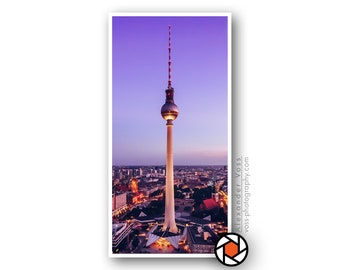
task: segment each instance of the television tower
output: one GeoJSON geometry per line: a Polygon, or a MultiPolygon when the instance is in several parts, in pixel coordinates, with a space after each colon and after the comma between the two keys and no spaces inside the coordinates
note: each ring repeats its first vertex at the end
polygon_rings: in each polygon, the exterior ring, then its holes
{"type": "Polygon", "coordinates": [[[161,113],[162,117],[166,120],[167,134],[166,159],[166,184],[165,207],[165,218],[164,223],[162,229],[164,231],[169,229],[169,232],[178,233],[178,229],[176,225],[175,218],[174,191],[173,159],[172,140],[172,135],[173,121],[177,118],[179,111],[177,106],[174,102],[174,88],[172,87],[171,74],[171,26],[169,24],[169,32],[168,55],[168,88],[165,90],[166,94],[166,99],[164,104],[161,109],[161,113]]]}

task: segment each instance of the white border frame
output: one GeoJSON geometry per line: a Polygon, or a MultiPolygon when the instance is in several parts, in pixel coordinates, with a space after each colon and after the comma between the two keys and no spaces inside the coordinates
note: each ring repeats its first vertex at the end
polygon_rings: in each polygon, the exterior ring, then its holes
{"type": "Polygon", "coordinates": [[[108,27],[108,35],[109,39],[108,54],[109,59],[108,64],[108,114],[109,112],[108,121],[108,199],[107,197],[108,205],[108,212],[107,216],[108,220],[108,256],[111,258],[214,258],[216,254],[199,254],[195,253],[189,254],[136,254],[133,253],[129,254],[112,254],[112,205],[112,127],[112,51],[112,17],[120,17],[131,16],[138,17],[147,16],[151,17],[153,16],[190,17],[203,16],[201,17],[216,16],[222,16],[227,18],[227,36],[228,40],[227,44],[228,48],[227,56],[228,74],[227,92],[228,100],[228,154],[227,152],[228,160],[228,232],[232,232],[232,129],[232,84],[231,61],[232,53],[231,55],[232,47],[231,35],[232,25],[232,16],[230,12],[202,13],[153,13],[145,13],[141,12],[135,13],[118,13],[114,12],[109,14],[108,19],[109,26],[108,27]]]}

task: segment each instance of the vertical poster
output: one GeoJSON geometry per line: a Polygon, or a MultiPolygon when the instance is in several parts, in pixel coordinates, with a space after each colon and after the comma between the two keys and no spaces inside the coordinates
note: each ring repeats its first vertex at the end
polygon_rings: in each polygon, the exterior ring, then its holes
{"type": "Polygon", "coordinates": [[[151,14],[142,13],[128,14],[117,13],[109,15],[109,182],[108,188],[109,206],[109,257],[214,257],[214,247],[219,238],[231,229],[231,107],[231,15],[227,13],[151,14]]]}

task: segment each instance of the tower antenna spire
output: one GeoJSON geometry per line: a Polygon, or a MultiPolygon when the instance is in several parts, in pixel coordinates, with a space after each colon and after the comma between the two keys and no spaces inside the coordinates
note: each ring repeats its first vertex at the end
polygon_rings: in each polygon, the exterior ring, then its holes
{"type": "Polygon", "coordinates": [[[169,25],[168,28],[168,88],[171,88],[172,84],[171,86],[171,25],[169,25]]]}

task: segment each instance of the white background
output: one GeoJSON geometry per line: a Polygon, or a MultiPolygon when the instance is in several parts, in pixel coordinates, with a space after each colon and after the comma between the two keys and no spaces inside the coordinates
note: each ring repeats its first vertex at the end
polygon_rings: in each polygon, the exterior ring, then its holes
{"type": "Polygon", "coordinates": [[[152,269],[168,267],[181,269],[182,264],[189,269],[226,269],[214,259],[189,260],[107,259],[107,123],[108,45],[107,16],[109,12],[148,11],[229,11],[233,14],[234,152],[248,156],[251,168],[251,209],[250,233],[246,235],[250,246],[249,256],[240,269],[334,269],[339,264],[337,250],[340,226],[338,215],[340,131],[339,127],[340,57],[340,19],[337,1],[214,1],[186,3],[182,1],[121,1],[27,1],[1,1],[0,6],[0,256],[0,269],[152,269]]]}

